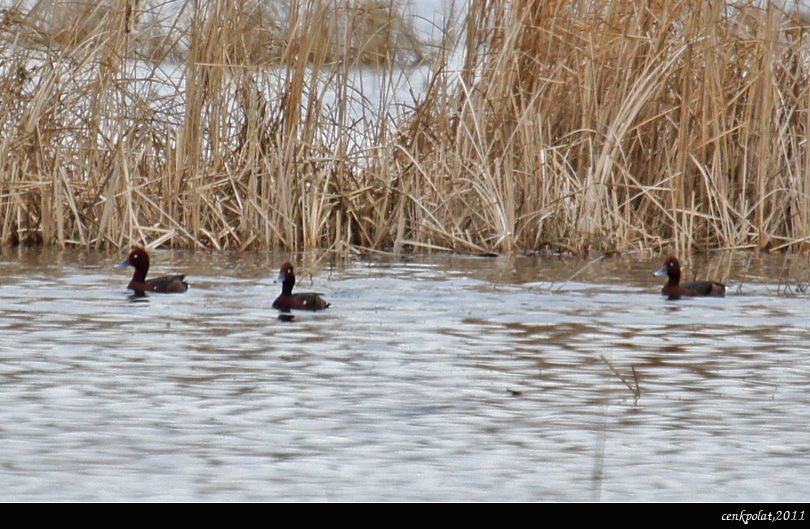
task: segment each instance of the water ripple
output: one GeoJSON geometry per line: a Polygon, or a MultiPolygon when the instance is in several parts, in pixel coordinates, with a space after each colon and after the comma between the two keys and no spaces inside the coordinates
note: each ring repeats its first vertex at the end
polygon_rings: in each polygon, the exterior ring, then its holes
{"type": "Polygon", "coordinates": [[[568,260],[448,258],[354,261],[330,270],[313,267],[299,278],[301,289],[325,291],[332,307],[325,312],[296,314],[294,321],[280,321],[269,307],[279,288],[273,281],[274,267],[282,258],[266,254],[216,255],[156,252],[161,268],[188,270],[192,287],[184,296],[153,296],[132,304],[123,288],[128,278],[110,269],[115,259],[101,254],[64,252],[56,255],[5,255],[0,261],[0,333],[0,433],[4,441],[0,469],[3,497],[9,500],[665,500],[807,500],[802,484],[810,479],[809,330],[804,296],[777,296],[779,285],[746,282],[786,269],[781,257],[751,265],[751,258],[734,259],[728,267],[747,280],[741,291],[724,298],[669,302],[657,295],[661,285],[648,274],[657,264],[649,259],[608,260],[596,268],[568,260]],[[585,270],[575,281],[566,280],[573,270],[585,270]]]}

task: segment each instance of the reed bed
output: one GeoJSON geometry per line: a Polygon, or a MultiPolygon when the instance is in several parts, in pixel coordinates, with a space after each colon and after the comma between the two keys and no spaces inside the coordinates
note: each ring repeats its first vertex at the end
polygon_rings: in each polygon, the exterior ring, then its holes
{"type": "Polygon", "coordinates": [[[340,1],[180,0],[166,4],[131,0],[84,3],[38,0],[4,6],[0,22],[0,236],[6,242],[118,248],[136,243],[177,247],[323,249],[338,251],[448,251],[490,254],[551,248],[580,253],[653,249],[685,254],[722,247],[797,252],[810,249],[810,167],[806,159],[810,123],[807,38],[801,20],[760,2],[472,1],[459,19],[447,18],[440,43],[423,43],[396,2],[340,1]],[[407,84],[415,70],[427,73],[424,86],[407,84]]]}

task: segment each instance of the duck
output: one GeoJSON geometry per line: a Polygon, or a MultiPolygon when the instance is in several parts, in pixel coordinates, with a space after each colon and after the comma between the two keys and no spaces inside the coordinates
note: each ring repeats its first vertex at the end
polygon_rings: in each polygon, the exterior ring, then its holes
{"type": "Polygon", "coordinates": [[[653,274],[656,276],[668,275],[668,281],[661,291],[661,294],[667,296],[671,300],[675,300],[680,299],[685,296],[690,297],[701,297],[705,296],[716,297],[724,297],[726,292],[726,286],[722,283],[714,281],[693,281],[680,284],[681,270],[678,259],[674,256],[669,256],[665,261],[662,267],[653,274]]]}
{"type": "Polygon", "coordinates": [[[188,290],[189,285],[185,280],[185,274],[164,276],[150,279],[146,279],[150,264],[149,256],[146,250],[141,247],[134,247],[125,260],[114,266],[119,270],[131,265],[135,269],[132,279],[126,288],[134,291],[136,296],[144,296],[145,292],[170,293],[183,293],[188,290]]]}
{"type": "Polygon", "coordinates": [[[272,304],[273,308],[284,312],[288,312],[293,309],[298,310],[309,310],[314,311],[326,309],[332,304],[326,302],[321,293],[316,293],[306,292],[293,294],[293,288],[295,284],[295,278],[293,265],[288,261],[282,264],[279,271],[278,280],[282,285],[282,291],[272,304]]]}

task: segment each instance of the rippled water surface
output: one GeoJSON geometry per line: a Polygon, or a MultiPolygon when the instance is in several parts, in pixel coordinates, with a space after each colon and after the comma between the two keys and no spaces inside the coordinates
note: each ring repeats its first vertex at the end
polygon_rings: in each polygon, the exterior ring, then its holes
{"type": "Polygon", "coordinates": [[[689,268],[731,284],[727,298],[667,301],[657,294],[662,282],[650,273],[661,265],[661,256],[619,257],[602,259],[430,257],[315,262],[297,258],[300,288],[323,292],[332,305],[326,312],[297,314],[294,321],[280,321],[270,306],[280,287],[273,281],[283,257],[264,253],[226,254],[154,251],[152,274],[186,272],[193,287],[184,295],[156,295],[131,303],[124,289],[130,274],[111,268],[124,256],[87,252],[5,249],[0,254],[0,493],[3,500],[473,500],[609,500],[810,500],[810,292],[804,293],[810,270],[807,259],[735,254],[694,260],[689,268]]]}

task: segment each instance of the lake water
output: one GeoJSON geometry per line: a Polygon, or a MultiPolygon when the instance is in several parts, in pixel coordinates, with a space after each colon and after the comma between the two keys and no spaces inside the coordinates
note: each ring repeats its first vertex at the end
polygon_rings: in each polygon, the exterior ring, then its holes
{"type": "Polygon", "coordinates": [[[125,254],[4,248],[0,257],[0,497],[7,501],[355,501],[674,501],[810,500],[810,292],[804,293],[810,274],[807,258],[740,253],[692,259],[690,269],[731,284],[727,298],[667,301],[658,294],[663,281],[653,276],[663,256],[614,257],[591,261],[559,257],[476,258],[451,256],[338,260],[297,258],[298,289],[322,291],[333,306],[321,313],[298,313],[293,321],[280,321],[270,305],[281,288],[273,282],[284,254],[153,251],[151,275],[186,272],[192,289],[181,295],[155,295],[133,303],[124,289],[131,273],[112,268],[125,254]]]}

